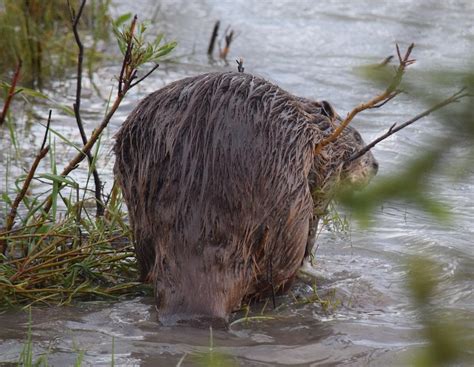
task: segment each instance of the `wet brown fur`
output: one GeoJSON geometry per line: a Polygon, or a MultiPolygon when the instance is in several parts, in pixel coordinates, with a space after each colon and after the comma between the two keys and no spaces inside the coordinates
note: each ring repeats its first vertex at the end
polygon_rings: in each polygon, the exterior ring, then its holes
{"type": "Polygon", "coordinates": [[[248,74],[227,72],[206,74],[177,81],[149,95],[132,112],[117,135],[115,173],[127,203],[135,239],[135,247],[142,279],[154,281],[156,303],[161,320],[175,320],[199,317],[224,319],[246,299],[280,289],[290,284],[308,251],[312,229],[319,218],[318,210],[324,210],[329,198],[329,191],[339,180],[356,176],[370,176],[375,162],[370,154],[348,165],[343,161],[364,144],[355,142],[353,128],[315,158],[313,152],[318,141],[332,131],[335,123],[324,104],[296,97],[260,78],[248,74]]]}

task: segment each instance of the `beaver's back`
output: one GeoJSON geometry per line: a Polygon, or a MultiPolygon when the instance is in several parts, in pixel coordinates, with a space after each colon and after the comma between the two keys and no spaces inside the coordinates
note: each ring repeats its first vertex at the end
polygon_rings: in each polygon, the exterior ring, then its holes
{"type": "Polygon", "coordinates": [[[319,139],[318,120],[326,117],[319,115],[310,115],[300,109],[297,101],[291,95],[263,79],[241,73],[212,73],[175,82],[145,98],[130,115],[117,135],[115,172],[127,202],[136,243],[136,251],[143,278],[155,281],[157,304],[162,314],[201,315],[224,318],[247,295],[280,286],[292,278],[303,258],[312,206],[307,179],[313,160],[313,148],[319,139]]]}
{"type": "Polygon", "coordinates": [[[318,218],[312,214],[312,206],[324,208],[328,200],[325,194],[311,197],[308,182],[310,168],[312,172],[311,190],[330,186],[334,176],[369,174],[375,161],[371,155],[347,165],[344,159],[364,142],[358,141],[356,131],[349,130],[323,153],[313,158],[313,148],[323,135],[329,134],[335,125],[325,116],[324,104],[293,96],[262,79],[240,73],[213,73],[178,81],[148,96],[131,114],[117,135],[115,171],[128,205],[142,277],[154,281],[158,308],[162,317],[188,318],[200,315],[225,318],[245,297],[275,289],[290,281],[301,263],[306,245],[311,221],[318,218]]]}

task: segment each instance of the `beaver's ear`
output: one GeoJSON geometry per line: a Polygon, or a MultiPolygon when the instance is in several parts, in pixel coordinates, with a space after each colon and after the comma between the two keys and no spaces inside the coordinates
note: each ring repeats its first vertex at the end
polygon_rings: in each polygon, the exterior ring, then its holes
{"type": "Polygon", "coordinates": [[[337,113],[335,111],[333,107],[329,102],[325,101],[321,101],[321,113],[326,116],[332,120],[337,117],[337,113]]]}

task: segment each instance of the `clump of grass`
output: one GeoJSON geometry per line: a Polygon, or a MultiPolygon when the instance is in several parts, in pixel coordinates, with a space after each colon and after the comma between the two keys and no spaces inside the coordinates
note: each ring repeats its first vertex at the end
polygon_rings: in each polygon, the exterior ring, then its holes
{"type": "MultiPolygon", "coordinates": [[[[114,186],[106,202],[105,214],[98,218],[90,212],[94,200],[87,196],[89,177],[84,187],[74,180],[57,174],[55,157],[57,152],[54,147],[49,151],[52,173],[38,173],[32,168],[28,174],[17,180],[17,196],[13,202],[7,195],[2,195],[11,210],[6,217],[6,225],[0,233],[0,246],[5,254],[0,254],[0,307],[38,304],[66,304],[77,298],[115,297],[122,294],[131,294],[142,293],[148,288],[135,280],[138,279],[137,268],[132,246],[130,229],[125,220],[126,213],[123,209],[120,191],[114,186]],[[44,190],[36,194],[29,193],[28,186],[32,179],[39,180],[44,190]],[[51,212],[47,213],[44,209],[47,202],[51,202],[51,212]],[[17,214],[17,208],[20,202],[22,210],[17,214]],[[12,226],[15,219],[17,226],[12,226]],[[44,199],[45,194],[50,196],[44,199]]],[[[40,153],[35,160],[34,167],[44,155],[40,153]]],[[[46,148],[41,147],[40,152],[48,152],[46,148]]]]}
{"type": "Polygon", "coordinates": [[[325,214],[321,219],[322,225],[326,227],[329,231],[337,233],[346,233],[350,232],[350,221],[345,213],[341,213],[335,202],[331,201],[328,206],[327,210],[325,214]]]}
{"type": "Polygon", "coordinates": [[[68,216],[61,221],[50,223],[45,222],[23,227],[1,235],[0,240],[8,240],[8,259],[5,255],[0,265],[0,306],[5,307],[16,305],[29,305],[38,303],[49,304],[68,304],[74,299],[103,297],[112,298],[122,294],[142,293],[147,287],[135,281],[138,277],[136,263],[128,231],[105,221],[85,222],[79,228],[75,217],[68,216]]]}
{"type": "Polygon", "coordinates": [[[42,357],[40,361],[33,363],[33,346],[32,342],[31,321],[31,310],[30,308],[29,313],[27,336],[25,343],[23,346],[19,359],[18,364],[22,366],[26,366],[41,365],[42,363],[42,357]]]}
{"type": "Polygon", "coordinates": [[[311,293],[300,298],[299,300],[295,298],[295,302],[301,304],[314,304],[319,305],[324,313],[329,314],[334,313],[341,304],[341,300],[336,297],[336,289],[331,289],[328,293],[327,291],[324,297],[320,296],[316,282],[311,285],[311,293]]]}

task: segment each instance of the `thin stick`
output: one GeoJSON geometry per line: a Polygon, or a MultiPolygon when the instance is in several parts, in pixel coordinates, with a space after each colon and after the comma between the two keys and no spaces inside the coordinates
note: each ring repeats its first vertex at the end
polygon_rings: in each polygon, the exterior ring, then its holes
{"type": "MultiPolygon", "coordinates": [[[[30,183],[38,166],[40,161],[45,157],[49,150],[49,146],[47,146],[41,150],[36,157],[34,162],[24,182],[22,189],[18,194],[15,199],[13,203],[9,214],[7,218],[6,223],[5,230],[10,231],[13,226],[15,217],[17,213],[17,209],[20,203],[23,199],[28,189],[30,183]]],[[[1,253],[4,253],[3,249],[1,253]]]]}
{"type": "MultiPolygon", "coordinates": [[[[79,111],[80,107],[81,100],[82,80],[82,71],[84,48],[82,42],[81,42],[78,30],[78,23],[82,14],[86,1],[87,0],[82,0],[77,15],[75,15],[74,11],[70,4],[69,0],[68,1],[68,5],[70,13],[72,23],[72,27],[75,40],[79,50],[78,54],[77,71],[76,97],[76,106],[79,111]]],[[[80,115],[78,118],[80,121],[80,115]]]]}
{"type": "Polygon", "coordinates": [[[399,125],[396,123],[393,124],[386,133],[377,138],[362,149],[349,157],[348,162],[352,161],[362,156],[380,142],[404,128],[423,118],[427,116],[433,112],[443,107],[452,103],[457,102],[461,99],[470,95],[465,92],[465,87],[446,99],[433,106],[427,110],[421,113],[409,120],[399,125]]]}
{"type": "Polygon", "coordinates": [[[20,72],[22,65],[22,61],[23,60],[19,59],[15,72],[12,79],[12,82],[9,89],[2,112],[0,116],[0,125],[2,125],[7,115],[7,114],[9,107],[14,95],[15,95],[15,91],[16,85],[19,79],[20,72]]]}
{"type": "Polygon", "coordinates": [[[130,84],[130,88],[132,88],[141,82],[153,73],[159,66],[159,64],[155,64],[152,68],[151,70],[150,70],[143,76],[134,82],[135,83],[130,84]]]}
{"type": "Polygon", "coordinates": [[[218,35],[219,25],[220,27],[220,22],[218,19],[215,24],[213,30],[209,44],[207,54],[212,57],[213,52],[215,45],[216,40],[218,35]]]}
{"type": "Polygon", "coordinates": [[[44,149],[46,144],[48,134],[50,126],[52,113],[52,111],[50,108],[48,115],[47,123],[46,125],[46,129],[43,140],[40,150],[40,151],[44,149]]]}
{"type": "Polygon", "coordinates": [[[236,61],[237,65],[238,63],[238,72],[239,72],[243,73],[245,69],[243,65],[243,58],[241,58],[237,60],[236,61]]]}
{"type": "Polygon", "coordinates": [[[390,63],[394,56],[392,55],[390,55],[386,57],[381,63],[376,66],[379,68],[385,66],[390,63]]]}
{"type": "Polygon", "coordinates": [[[395,74],[390,84],[384,92],[368,101],[360,104],[353,109],[342,122],[328,138],[324,139],[316,145],[314,152],[317,156],[325,146],[335,141],[345,128],[353,119],[357,114],[367,109],[373,108],[378,105],[384,102],[385,100],[394,98],[399,92],[397,89],[403,77],[406,67],[414,63],[416,61],[409,58],[414,46],[413,42],[408,48],[404,56],[401,56],[398,44],[396,46],[399,59],[399,65],[395,74]]]}
{"type": "MultiPolygon", "coordinates": [[[[78,47],[77,74],[76,94],[75,103],[73,104],[73,108],[78,128],[82,139],[83,145],[87,145],[87,140],[80,112],[82,84],[82,73],[84,49],[78,30],[78,24],[84,8],[86,0],[82,0],[76,16],[68,0],[68,4],[71,17],[73,31],[76,43],[78,47]]],[[[102,184],[96,168],[94,165],[94,161],[91,152],[87,152],[88,163],[92,171],[95,188],[96,212],[96,216],[99,217],[103,216],[104,212],[104,205],[102,201],[102,184]]],[[[78,213],[80,213],[81,209],[80,207],[78,213]]]]}
{"type": "MultiPolygon", "coordinates": [[[[3,230],[2,229],[2,234],[11,230],[13,226],[17,213],[18,207],[21,202],[24,198],[26,194],[30,184],[34,176],[36,170],[41,160],[45,157],[49,150],[49,146],[44,147],[46,140],[46,136],[48,135],[51,118],[51,109],[49,113],[46,131],[42,146],[33,163],[20,191],[17,195],[12,205],[9,213],[6,219],[6,224],[3,230]]],[[[1,240],[0,245],[1,253],[5,254],[7,247],[5,240],[1,240]]]]}

